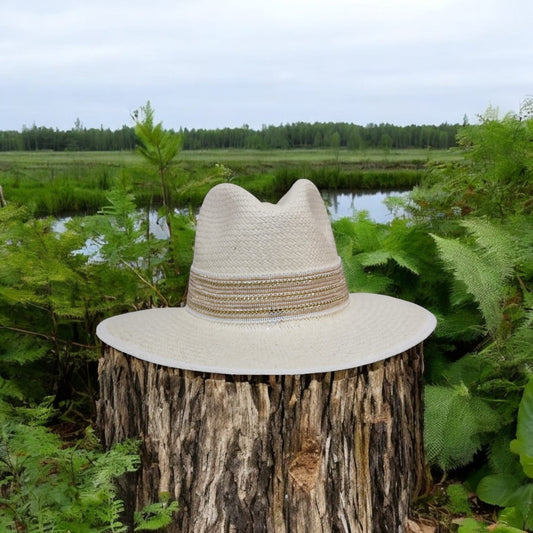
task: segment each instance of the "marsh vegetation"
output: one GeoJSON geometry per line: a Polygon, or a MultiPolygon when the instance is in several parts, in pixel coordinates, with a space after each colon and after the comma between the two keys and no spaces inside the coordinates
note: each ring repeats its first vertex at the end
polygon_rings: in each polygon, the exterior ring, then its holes
{"type": "MultiPolygon", "coordinates": [[[[459,127],[456,150],[338,149],[172,151],[180,143],[175,132],[164,130],[146,108],[135,125],[146,152],[0,152],[0,181],[8,204],[0,210],[0,523],[4,531],[121,531],[121,500],[112,480],[137,466],[135,442],[109,452],[102,451],[94,434],[94,401],[98,394],[96,371],[99,348],[94,332],[97,323],[105,317],[136,309],[183,304],[194,239],[195,217],[176,214],[175,206],[197,206],[210,186],[227,180],[241,185],[264,200],[276,200],[298,177],[307,177],[323,189],[413,189],[397,206],[403,214],[384,225],[361,214],[332,222],[350,290],[383,293],[419,303],[438,316],[438,328],[426,345],[426,450],[435,483],[413,511],[445,531],[532,531],[533,396],[531,380],[533,364],[533,201],[533,120],[530,115],[497,117],[491,109],[476,124],[459,127]],[[149,208],[156,208],[172,229],[167,238],[155,238],[148,224],[149,208]],[[60,234],[53,230],[53,217],[66,214],[74,215],[60,234]],[[89,238],[99,241],[98,258],[82,248],[89,238]]],[[[177,506],[162,494],[162,501],[138,514],[138,531],[165,525],[177,506]]]]}

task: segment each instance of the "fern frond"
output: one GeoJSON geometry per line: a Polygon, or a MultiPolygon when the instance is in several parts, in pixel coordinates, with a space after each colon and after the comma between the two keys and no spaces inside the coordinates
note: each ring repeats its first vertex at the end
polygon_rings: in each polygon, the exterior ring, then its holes
{"type": "Polygon", "coordinates": [[[404,268],[410,271],[415,275],[419,275],[419,266],[417,260],[408,253],[401,250],[396,250],[391,252],[391,259],[395,261],[399,266],[404,268]]]}
{"type": "Polygon", "coordinates": [[[479,337],[483,329],[480,324],[480,319],[476,314],[464,309],[460,308],[458,309],[453,309],[452,312],[445,314],[439,313],[435,313],[437,320],[437,327],[434,334],[439,338],[443,338],[456,341],[460,340],[467,341],[471,341],[479,337]]]}
{"type": "Polygon", "coordinates": [[[135,526],[135,532],[140,531],[156,531],[165,527],[172,523],[172,514],[178,510],[178,502],[174,501],[168,502],[166,498],[162,498],[162,501],[152,504],[146,506],[140,511],[135,512],[134,518],[135,526]]]}
{"type": "Polygon", "coordinates": [[[360,262],[361,255],[343,259],[343,265],[348,288],[350,292],[385,293],[392,282],[390,278],[381,274],[373,272],[367,272],[363,267],[360,262]]]}
{"type": "Polygon", "coordinates": [[[486,358],[476,353],[471,353],[465,355],[456,361],[450,364],[443,372],[443,377],[449,385],[458,387],[466,384],[471,391],[477,385],[483,383],[493,372],[497,371],[497,362],[489,358],[486,358]]]}
{"type": "MultiPolygon", "coordinates": [[[[14,381],[3,379],[0,375],[0,398],[14,398],[20,400],[24,399],[24,394],[18,385],[14,381]]],[[[0,417],[1,420],[1,414],[0,417]]]]}
{"type": "MultiPolygon", "coordinates": [[[[37,339],[9,332],[0,332],[0,350],[1,362],[3,365],[16,363],[15,364],[21,365],[41,359],[47,354],[49,347],[47,343],[41,342],[37,339]]],[[[0,322],[0,331],[3,325],[0,322]]]]}
{"type": "Polygon", "coordinates": [[[426,402],[424,435],[428,461],[445,472],[468,464],[487,441],[487,435],[494,434],[501,425],[500,416],[482,399],[471,395],[464,385],[452,387],[434,386],[426,386],[426,402]]]}
{"type": "Polygon", "coordinates": [[[507,280],[513,274],[515,265],[518,263],[520,254],[519,249],[515,241],[514,236],[502,228],[483,219],[466,219],[461,224],[475,239],[477,247],[482,251],[485,261],[493,267],[498,273],[499,278],[503,281],[507,280]]]}
{"type": "Polygon", "coordinates": [[[94,463],[97,470],[96,474],[93,478],[92,483],[95,488],[108,485],[110,482],[124,473],[134,471],[140,466],[140,460],[137,453],[138,447],[138,442],[134,440],[130,440],[115,445],[107,452],[99,457],[94,463]]]}
{"type": "Polygon", "coordinates": [[[529,292],[523,292],[523,303],[524,311],[523,316],[518,326],[506,343],[507,350],[515,358],[521,358],[533,360],[533,293],[529,292]]]}
{"type": "Polygon", "coordinates": [[[505,288],[498,269],[485,260],[483,256],[469,246],[456,240],[447,239],[433,235],[440,254],[446,265],[454,274],[456,278],[464,283],[466,292],[473,296],[485,320],[488,330],[492,331],[496,329],[501,321],[500,303],[505,292],[505,288]]]}
{"type": "Polygon", "coordinates": [[[389,259],[391,259],[391,252],[388,250],[381,249],[370,252],[360,254],[359,259],[362,266],[377,266],[386,264],[389,259]]]}
{"type": "Polygon", "coordinates": [[[520,479],[520,477],[524,476],[522,467],[518,456],[511,452],[509,444],[514,437],[513,431],[509,430],[501,434],[496,436],[489,448],[488,459],[489,465],[493,473],[498,474],[508,474],[520,479]]]}

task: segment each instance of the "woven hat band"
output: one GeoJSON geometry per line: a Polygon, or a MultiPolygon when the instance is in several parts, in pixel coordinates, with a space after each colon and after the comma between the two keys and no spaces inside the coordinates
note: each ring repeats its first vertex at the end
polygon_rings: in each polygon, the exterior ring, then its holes
{"type": "Polygon", "coordinates": [[[302,317],[334,311],[348,302],[349,294],[341,262],[336,266],[318,271],[290,276],[239,279],[214,277],[199,272],[191,268],[187,301],[187,307],[195,313],[217,319],[228,319],[252,321],[277,320],[302,317]]]}

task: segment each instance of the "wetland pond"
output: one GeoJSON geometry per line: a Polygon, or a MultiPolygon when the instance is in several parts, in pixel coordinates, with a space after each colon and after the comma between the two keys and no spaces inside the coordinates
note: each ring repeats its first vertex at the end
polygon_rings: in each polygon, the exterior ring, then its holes
{"type": "MultiPolygon", "coordinates": [[[[366,211],[370,219],[378,223],[390,223],[395,217],[403,215],[402,208],[390,209],[385,201],[390,197],[406,197],[410,191],[396,191],[392,190],[380,191],[322,190],[321,194],[329,213],[330,219],[334,221],[344,217],[351,217],[357,212],[366,211]]],[[[168,237],[168,231],[165,220],[158,216],[157,210],[153,208],[150,212],[150,229],[155,238],[164,239],[168,237]]],[[[65,230],[65,223],[69,221],[72,217],[61,217],[56,220],[53,227],[59,234],[65,230]]],[[[93,242],[88,241],[83,252],[96,253],[99,247],[93,242]]],[[[188,214],[188,209],[178,209],[178,213],[188,214]]]]}
{"type": "Polygon", "coordinates": [[[332,221],[345,217],[351,217],[355,212],[366,211],[370,219],[378,223],[390,223],[395,217],[403,215],[403,211],[399,209],[390,210],[385,201],[390,197],[406,197],[410,191],[395,191],[391,190],[383,191],[354,191],[332,190],[325,190],[320,193],[327,206],[330,217],[332,221]]]}

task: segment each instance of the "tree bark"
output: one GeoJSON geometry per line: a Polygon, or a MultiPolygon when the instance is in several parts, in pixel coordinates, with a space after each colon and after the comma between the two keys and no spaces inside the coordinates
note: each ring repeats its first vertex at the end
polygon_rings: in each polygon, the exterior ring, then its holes
{"type": "Polygon", "coordinates": [[[411,499],[425,489],[427,478],[423,446],[422,374],[423,370],[422,346],[418,345],[406,352],[377,363],[344,371],[292,376],[238,376],[209,374],[164,367],[131,357],[106,346],[99,370],[101,397],[97,404],[99,429],[106,447],[130,437],[140,437],[142,465],[139,472],[122,480],[122,492],[130,519],[134,509],[157,500],[162,492],[179,501],[180,509],[167,532],[310,533],[319,532],[400,533],[406,530],[411,499]]]}
{"type": "Polygon", "coordinates": [[[5,199],[3,191],[3,188],[0,184],[0,207],[5,207],[7,206],[7,202],[5,199]]]}

